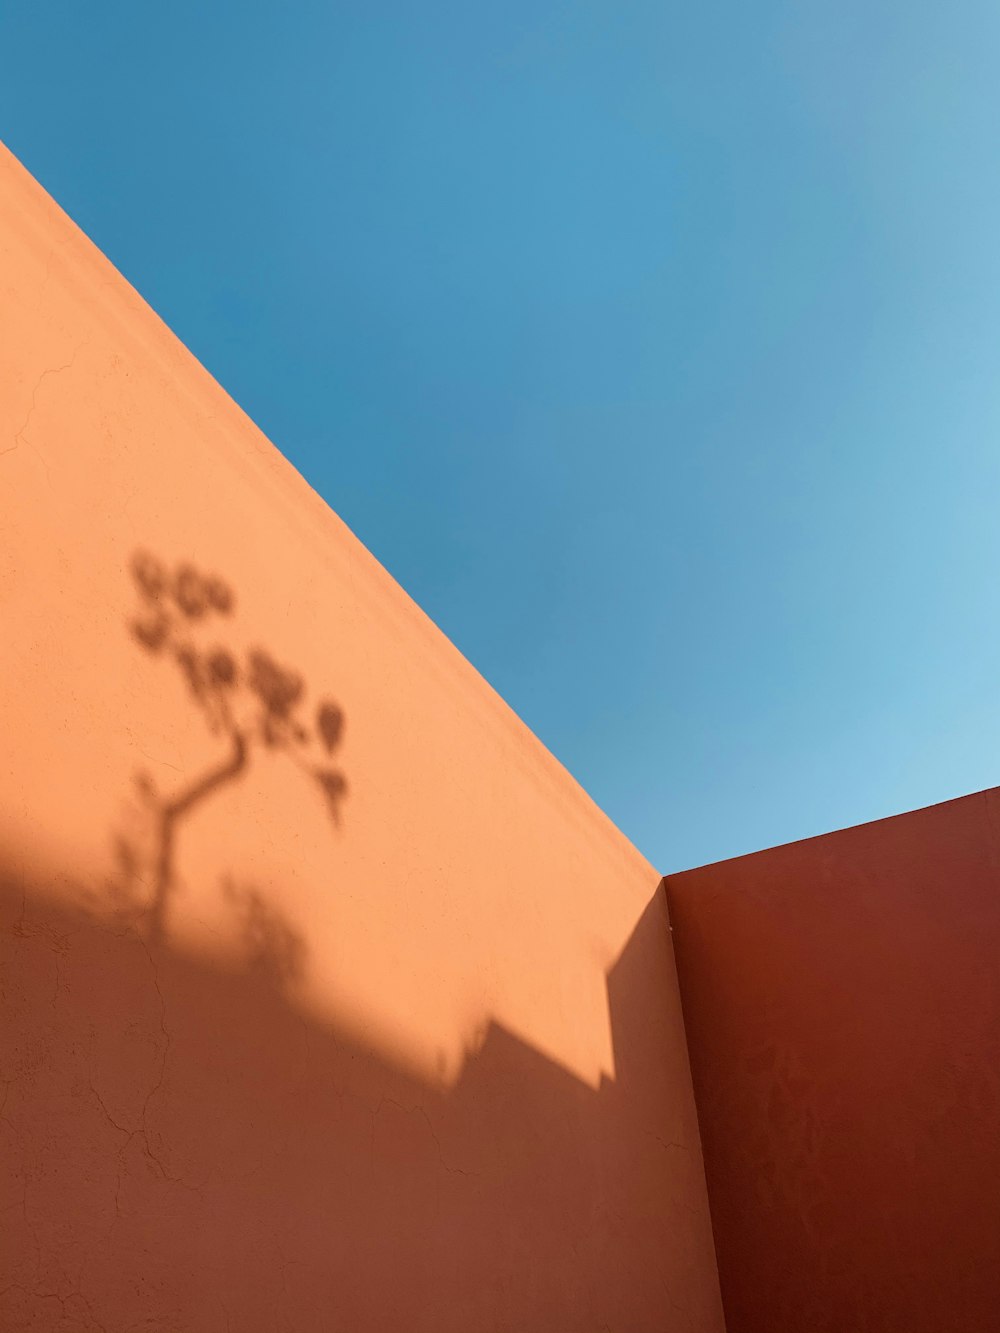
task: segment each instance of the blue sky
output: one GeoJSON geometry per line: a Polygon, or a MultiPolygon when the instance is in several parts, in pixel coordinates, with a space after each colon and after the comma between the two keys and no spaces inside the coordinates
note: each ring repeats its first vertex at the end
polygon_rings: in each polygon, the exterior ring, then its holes
{"type": "Polygon", "coordinates": [[[1000,780],[1000,522],[1000,9],[993,0],[887,0],[510,3],[231,3],[8,0],[0,12],[0,135],[648,857],[666,872],[953,797],[1000,780]]]}

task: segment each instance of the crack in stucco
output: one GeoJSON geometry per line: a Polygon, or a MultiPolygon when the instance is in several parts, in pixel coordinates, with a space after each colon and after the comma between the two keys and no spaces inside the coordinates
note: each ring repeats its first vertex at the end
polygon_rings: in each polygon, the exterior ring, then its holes
{"type": "Polygon", "coordinates": [[[44,380],[50,376],[58,375],[72,368],[82,350],[89,340],[85,339],[78,346],[67,363],[46,369],[41,373],[32,390],[31,397],[31,404],[21,426],[14,434],[14,443],[0,452],[0,457],[16,450],[22,442],[27,443],[35,453],[42,465],[50,490],[52,485],[49,469],[44,457],[38,448],[25,434],[37,406],[37,395],[44,380]]]}
{"type": "Polygon", "coordinates": [[[676,1149],[683,1152],[690,1152],[689,1145],[676,1141],[669,1141],[656,1134],[652,1131],[645,1131],[647,1136],[652,1138],[663,1147],[676,1149]]]}
{"type": "Polygon", "coordinates": [[[441,1144],[426,1109],[419,1105],[409,1107],[395,1099],[388,1097],[382,1097],[372,1112],[372,1151],[374,1156],[374,1147],[377,1118],[384,1105],[392,1105],[407,1115],[419,1115],[424,1120],[431,1138],[435,1146],[440,1166],[449,1173],[470,1177],[479,1177],[482,1173],[451,1166],[445,1161],[441,1144]]]}
{"type": "Polygon", "coordinates": [[[127,1134],[129,1138],[133,1137],[136,1131],[131,1131],[114,1120],[109,1111],[103,1099],[92,1081],[89,1087],[108,1120],[114,1127],[118,1131],[127,1134]]]}
{"type": "MultiPolygon", "coordinates": [[[[72,1301],[80,1302],[86,1308],[90,1329],[95,1333],[107,1333],[107,1327],[97,1320],[90,1303],[80,1290],[73,1290],[64,1296],[57,1292],[51,1292],[26,1286],[22,1283],[15,1282],[0,1290],[0,1300],[12,1291],[19,1291],[36,1300],[54,1300],[60,1303],[63,1320],[75,1321],[76,1315],[67,1312],[67,1304],[72,1301]]],[[[85,1329],[79,1333],[88,1333],[85,1329]]]]}
{"type": "Polygon", "coordinates": [[[90,1089],[109,1123],[127,1138],[117,1152],[118,1164],[115,1189],[115,1219],[109,1229],[109,1236],[121,1214],[120,1200],[123,1178],[128,1175],[125,1154],[133,1140],[138,1139],[144,1156],[155,1168],[161,1179],[195,1193],[200,1192],[201,1187],[171,1173],[151,1144],[148,1117],[150,1102],[164,1085],[172,1038],[165,1021],[166,1003],[160,983],[157,965],[148,944],[139,932],[134,932],[135,937],[143,947],[150,964],[151,978],[159,999],[159,1021],[163,1037],[159,1071],[155,1082],[146,1093],[138,1119],[138,1127],[131,1129],[115,1119],[94,1083],[90,1081],[90,1089]]]}
{"type": "Polygon", "coordinates": [[[143,1106],[141,1116],[144,1134],[146,1131],[146,1121],[149,1103],[152,1098],[161,1088],[165,1079],[166,1067],[172,1039],[165,1023],[166,1003],[160,984],[158,967],[148,943],[140,932],[136,931],[135,935],[147,956],[150,966],[153,984],[159,998],[160,1005],[159,1020],[164,1039],[159,1076],[156,1083],[147,1094],[143,1106]]]}

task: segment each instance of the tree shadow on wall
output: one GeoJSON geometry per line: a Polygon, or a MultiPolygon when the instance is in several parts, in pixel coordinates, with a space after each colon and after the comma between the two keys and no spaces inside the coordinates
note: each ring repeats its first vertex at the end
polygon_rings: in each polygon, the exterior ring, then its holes
{"type": "MultiPolygon", "coordinates": [[[[173,665],[182,675],[190,699],[223,751],[217,761],[173,793],[159,790],[148,773],[137,773],[135,783],[144,829],[118,835],[115,841],[117,873],[111,889],[120,906],[129,907],[146,898],[138,913],[146,918],[149,938],[160,941],[165,934],[168,908],[176,885],[177,838],[185,822],[205,803],[245,773],[255,752],[280,753],[292,760],[320,796],[332,823],[337,825],[347,790],[346,777],[330,760],[342,741],[345,719],[340,705],[324,697],[307,713],[305,681],[300,673],[279,664],[265,648],[252,647],[242,656],[226,643],[220,631],[235,612],[235,596],[227,582],[184,561],[172,570],[149,552],[137,551],[130,566],[140,601],[138,612],[129,627],[133,639],[146,653],[173,665]]],[[[229,884],[226,896],[241,905],[249,931],[273,940],[277,925],[257,892],[229,884]]],[[[287,965],[293,953],[287,941],[278,950],[287,965]]]]}
{"type": "Polygon", "coordinates": [[[287,984],[302,971],[306,943],[258,886],[222,876],[236,950],[221,959],[185,952],[168,920],[176,892],[179,843],[192,815],[247,774],[254,757],[288,756],[335,823],[347,786],[331,759],[344,733],[341,708],[325,698],[307,711],[305,681],[259,648],[233,651],[231,589],[187,564],[172,570],[141,553],[132,565],[140,603],[129,630],[143,652],[182,676],[188,697],[221,752],[213,763],[173,792],[138,778],[146,834],[118,836],[118,873],[99,895],[69,876],[33,871],[31,850],[0,847],[0,968],[4,1003],[0,1037],[0,1210],[7,1220],[0,1255],[0,1328],[6,1333],[97,1333],[101,1330],[201,1333],[464,1333],[485,1329],[555,1333],[716,1333],[710,1234],[662,889],[655,896],[607,980],[616,1076],[594,1089],[494,1021],[450,1088],[433,1083],[367,1038],[364,1013],[321,1021],[297,1004],[287,984]]]}

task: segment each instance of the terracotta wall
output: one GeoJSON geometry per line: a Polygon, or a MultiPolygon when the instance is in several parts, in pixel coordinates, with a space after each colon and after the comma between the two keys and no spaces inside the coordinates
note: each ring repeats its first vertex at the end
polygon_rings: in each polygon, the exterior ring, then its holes
{"type": "Polygon", "coordinates": [[[990,1333],[1000,1327],[1000,791],[994,790],[924,810],[678,875],[666,881],[701,1124],[728,1333],[990,1333]]]}
{"type": "Polygon", "coordinates": [[[0,1328],[41,1333],[324,1330],[721,1330],[718,1285],[676,979],[660,879],[20,166],[0,152],[0,905],[3,928],[0,1328]]]}

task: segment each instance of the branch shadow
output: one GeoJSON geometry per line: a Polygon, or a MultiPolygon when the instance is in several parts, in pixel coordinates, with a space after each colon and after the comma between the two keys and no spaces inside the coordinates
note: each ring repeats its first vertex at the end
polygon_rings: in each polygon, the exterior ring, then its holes
{"type": "Polygon", "coordinates": [[[188,700],[219,747],[211,763],[175,791],[160,792],[146,774],[137,774],[135,824],[114,831],[115,869],[103,885],[58,886],[25,870],[26,858],[0,850],[0,911],[4,1013],[0,1034],[0,1201],[9,1233],[0,1253],[0,1327],[12,1333],[88,1333],[110,1329],[195,1333],[336,1333],[456,1333],[492,1329],[572,1333],[604,1329],[718,1332],[711,1237],[662,890],[654,897],[607,981],[617,1075],[595,1090],[494,1022],[450,1089],[430,1084],[332,1023],[321,1023],[293,1004],[290,989],[305,967],[307,944],[263,886],[224,876],[220,887],[237,947],[226,965],[186,953],[170,925],[185,827],[191,816],[275,753],[292,758],[336,827],[348,789],[333,759],[344,734],[344,711],[325,695],[308,712],[306,681],[259,646],[237,654],[229,633],[236,598],[227,584],[185,562],[174,569],[141,552],[131,567],[140,604],[129,630],[140,650],[181,674],[188,700]]]}
{"type": "Polygon", "coordinates": [[[256,753],[280,753],[290,758],[318,793],[333,827],[339,823],[348,789],[346,777],[331,761],[344,735],[345,719],[342,708],[330,698],[319,698],[310,714],[304,710],[308,693],[302,674],[280,664],[269,651],[256,645],[241,656],[225,638],[224,629],[235,613],[236,597],[230,583],[185,561],[172,568],[148,552],[139,549],[131,560],[131,571],[140,605],[129,626],[132,639],[145,653],[173,665],[184,681],[190,701],[220,745],[220,755],[206,768],[174,792],[161,792],[147,772],[136,773],[134,785],[140,813],[139,831],[119,830],[114,839],[117,874],[107,888],[122,910],[144,917],[149,938],[160,940],[166,933],[168,910],[177,885],[176,863],[178,839],[186,821],[211,798],[243,777],[256,753]]]}

